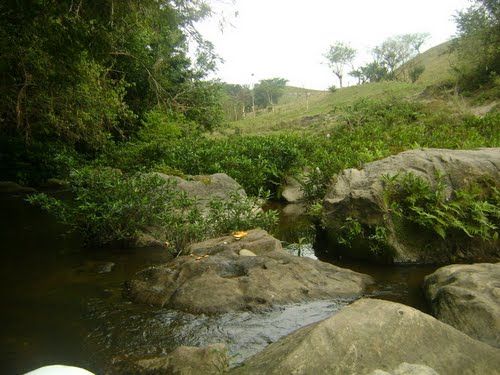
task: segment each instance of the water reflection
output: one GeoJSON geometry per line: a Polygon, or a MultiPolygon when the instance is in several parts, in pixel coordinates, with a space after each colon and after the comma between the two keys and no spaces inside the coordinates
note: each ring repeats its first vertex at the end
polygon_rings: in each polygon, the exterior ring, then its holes
{"type": "MultiPolygon", "coordinates": [[[[163,250],[155,249],[122,250],[118,249],[80,249],[80,238],[66,234],[66,230],[41,211],[25,203],[21,197],[14,198],[2,196],[0,200],[0,270],[3,280],[0,290],[3,307],[0,311],[0,319],[4,323],[0,339],[1,373],[20,373],[45,365],[55,363],[75,365],[99,373],[115,359],[130,356],[154,356],[167,353],[179,345],[199,346],[217,342],[227,343],[232,362],[237,363],[284,335],[304,325],[323,319],[346,305],[350,301],[325,301],[287,306],[261,313],[242,312],[213,316],[195,316],[131,303],[122,297],[122,284],[138,271],[151,265],[166,262],[171,256],[163,250]]],[[[322,259],[374,276],[378,282],[370,292],[374,296],[402,302],[425,310],[426,306],[419,289],[423,276],[433,271],[433,267],[384,267],[322,259]]],[[[296,212],[283,210],[277,236],[284,241],[287,250],[296,255],[300,249],[303,256],[315,256],[310,239],[315,236],[309,218],[296,212]]]]}

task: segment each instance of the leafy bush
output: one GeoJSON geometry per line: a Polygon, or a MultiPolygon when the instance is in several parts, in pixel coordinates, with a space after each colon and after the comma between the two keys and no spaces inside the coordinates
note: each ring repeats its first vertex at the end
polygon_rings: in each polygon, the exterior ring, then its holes
{"type": "Polygon", "coordinates": [[[389,125],[415,122],[422,114],[422,106],[416,102],[412,102],[395,98],[391,98],[382,100],[372,99],[362,99],[343,109],[343,121],[350,126],[364,126],[376,123],[381,123],[389,125]]]}
{"type": "Polygon", "coordinates": [[[306,199],[312,202],[322,199],[333,175],[346,168],[360,168],[364,163],[379,159],[411,148],[432,147],[459,149],[500,146],[500,134],[498,128],[500,113],[489,114],[481,118],[469,115],[455,115],[445,108],[433,108],[395,98],[383,99],[364,99],[334,111],[339,123],[331,132],[331,138],[318,134],[295,133],[261,136],[232,136],[224,138],[211,138],[195,132],[184,132],[180,137],[160,136],[141,139],[110,148],[98,164],[116,167],[128,172],[134,172],[143,169],[157,171],[172,171],[175,175],[226,173],[238,181],[250,195],[257,195],[261,189],[275,193],[287,174],[299,175],[307,169],[301,180],[306,199]]]}
{"type": "Polygon", "coordinates": [[[124,241],[134,238],[140,230],[147,226],[161,225],[165,211],[167,203],[178,197],[176,191],[158,176],[143,174],[137,174],[130,176],[125,176],[117,169],[106,168],[92,169],[87,167],[73,172],[70,177],[71,190],[74,196],[74,201],[65,201],[59,200],[42,193],[30,196],[28,200],[31,204],[36,204],[53,214],[63,223],[78,231],[82,234],[87,245],[103,245],[119,241],[124,241]]]}
{"type": "Polygon", "coordinates": [[[191,175],[220,173],[226,173],[240,183],[250,195],[258,195],[260,190],[268,190],[275,193],[287,172],[300,165],[302,156],[298,146],[299,138],[292,136],[271,136],[233,137],[222,139],[211,139],[199,134],[193,133],[183,137],[169,140],[163,139],[154,141],[129,143],[126,147],[116,147],[108,152],[99,162],[99,164],[117,167],[130,172],[145,168],[152,170],[162,170],[167,168],[191,175]]]}
{"type": "Polygon", "coordinates": [[[446,109],[427,108],[419,104],[393,98],[386,100],[370,100],[364,99],[342,109],[338,109],[342,125],[336,128],[332,137],[328,138],[313,135],[303,136],[298,144],[303,155],[304,164],[312,173],[301,180],[302,187],[308,200],[313,202],[323,197],[333,175],[346,168],[360,168],[366,163],[410,149],[426,147],[433,147],[455,149],[467,149],[479,147],[500,147],[500,134],[499,129],[500,113],[488,114],[481,118],[470,115],[453,115],[446,109]]]}
{"type": "Polygon", "coordinates": [[[382,253],[387,241],[387,229],[383,226],[374,226],[364,225],[354,218],[347,217],[338,234],[337,241],[340,245],[351,248],[355,242],[361,239],[364,240],[368,240],[370,251],[375,254],[380,254],[382,253]]]}
{"type": "Polygon", "coordinates": [[[86,245],[126,244],[144,230],[157,227],[164,234],[171,249],[177,253],[182,251],[186,245],[192,242],[223,234],[233,230],[242,230],[257,227],[269,229],[276,223],[276,214],[273,210],[265,212],[257,208],[256,200],[235,194],[227,201],[215,200],[209,203],[209,209],[206,213],[194,199],[187,197],[185,193],[177,189],[174,182],[169,182],[154,174],[136,173],[129,175],[123,174],[120,170],[108,168],[91,168],[87,167],[73,172],[70,177],[71,189],[74,197],[72,201],[59,200],[42,193],[30,196],[28,201],[41,207],[57,217],[63,223],[82,234],[86,245]]]}

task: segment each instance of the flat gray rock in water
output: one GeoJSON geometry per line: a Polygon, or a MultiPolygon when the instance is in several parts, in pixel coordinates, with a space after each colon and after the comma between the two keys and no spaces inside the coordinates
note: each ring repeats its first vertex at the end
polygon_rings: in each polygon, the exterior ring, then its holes
{"type": "Polygon", "coordinates": [[[195,244],[191,248],[194,254],[179,257],[167,264],[147,269],[137,274],[137,277],[128,283],[127,290],[132,300],[139,302],[171,308],[192,313],[218,313],[241,310],[261,310],[272,306],[323,299],[350,298],[359,297],[364,291],[366,286],[372,283],[371,277],[316,260],[293,256],[276,247],[276,240],[264,231],[249,231],[247,244],[244,238],[233,242],[227,237],[212,240],[212,246],[195,244]],[[240,256],[239,251],[243,248],[250,250],[258,256],[240,256]],[[250,246],[252,242],[262,243],[264,247],[250,246]],[[251,241],[255,234],[259,241],[251,241]]]}
{"type": "Polygon", "coordinates": [[[452,265],[441,268],[425,278],[424,287],[426,296],[431,306],[433,314],[440,320],[456,328],[472,337],[496,347],[500,349],[500,263],[495,264],[483,263],[468,265],[452,265]]]}

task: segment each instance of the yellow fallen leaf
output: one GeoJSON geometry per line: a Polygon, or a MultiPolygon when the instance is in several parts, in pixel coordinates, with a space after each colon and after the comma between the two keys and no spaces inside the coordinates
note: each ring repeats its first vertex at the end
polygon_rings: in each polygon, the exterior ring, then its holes
{"type": "Polygon", "coordinates": [[[248,232],[244,231],[236,231],[238,232],[233,232],[233,237],[237,240],[238,240],[248,235],[248,232]]]}

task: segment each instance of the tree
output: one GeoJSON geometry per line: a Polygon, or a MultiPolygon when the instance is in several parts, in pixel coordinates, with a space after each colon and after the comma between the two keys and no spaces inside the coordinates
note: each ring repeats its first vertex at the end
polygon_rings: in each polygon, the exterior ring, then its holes
{"type": "Polygon", "coordinates": [[[230,84],[224,83],[223,87],[225,94],[225,99],[223,104],[225,113],[227,118],[233,121],[239,120],[246,115],[247,111],[252,111],[252,93],[249,87],[245,85],[234,84],[230,84]]]}
{"type": "Polygon", "coordinates": [[[455,18],[457,25],[458,37],[454,42],[453,48],[456,50],[459,58],[457,63],[454,67],[458,80],[459,85],[466,89],[473,89],[478,87],[493,80],[496,75],[500,74],[500,3],[496,0],[475,0],[473,5],[466,10],[458,13],[455,18]]]}
{"type": "Polygon", "coordinates": [[[359,68],[360,73],[362,78],[361,78],[363,82],[369,81],[370,82],[378,82],[383,80],[388,77],[388,73],[387,68],[382,65],[376,61],[371,62],[366,65],[359,68]]]}
{"type": "Polygon", "coordinates": [[[396,79],[399,73],[405,78],[407,74],[406,69],[399,69],[419,53],[419,51],[422,45],[428,37],[428,34],[424,33],[416,33],[412,34],[407,34],[399,35],[387,39],[380,45],[374,48],[373,51],[374,57],[376,62],[387,70],[387,79],[396,79]]]}
{"type": "Polygon", "coordinates": [[[347,74],[357,79],[357,83],[358,85],[366,83],[367,79],[360,68],[353,70],[347,74]]]}
{"type": "Polygon", "coordinates": [[[284,94],[284,90],[286,86],[287,80],[283,78],[274,78],[262,80],[254,86],[255,104],[260,107],[264,107],[271,106],[274,112],[274,107],[280,97],[284,94]]]}
{"type": "Polygon", "coordinates": [[[411,47],[416,54],[420,54],[420,49],[421,47],[430,36],[430,34],[428,33],[412,33],[408,34],[404,34],[402,37],[403,39],[407,44],[407,45],[411,47]]]}
{"type": "Polygon", "coordinates": [[[204,41],[194,27],[194,23],[210,15],[210,10],[204,1],[192,0],[96,1],[84,0],[36,1],[23,0],[0,2],[0,70],[0,126],[3,134],[24,139],[27,144],[37,141],[56,140],[83,150],[98,150],[111,138],[117,140],[126,139],[139,128],[143,114],[156,107],[173,116],[180,115],[190,120],[199,121],[204,112],[210,116],[202,120],[202,124],[213,126],[217,117],[211,112],[193,110],[193,105],[212,106],[214,97],[206,94],[208,85],[199,84],[214,65],[214,56],[211,44],[204,41]],[[188,39],[197,40],[200,48],[194,65],[188,56],[188,39]]]}
{"type": "Polygon", "coordinates": [[[356,50],[343,42],[337,41],[329,47],[328,52],[324,55],[328,61],[328,65],[332,70],[339,80],[339,84],[341,88],[343,83],[344,69],[346,65],[350,65],[352,68],[352,63],[356,55],[356,50]]]}

